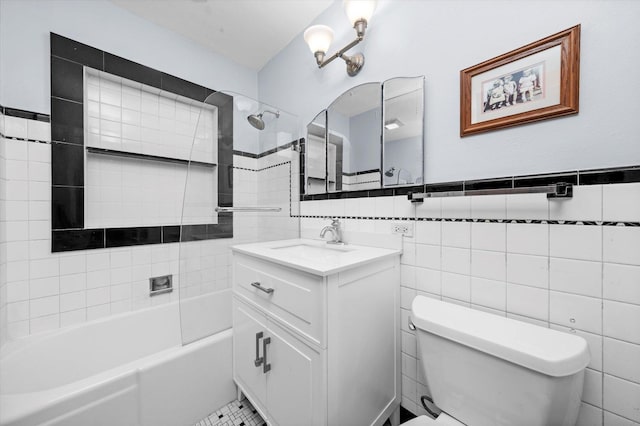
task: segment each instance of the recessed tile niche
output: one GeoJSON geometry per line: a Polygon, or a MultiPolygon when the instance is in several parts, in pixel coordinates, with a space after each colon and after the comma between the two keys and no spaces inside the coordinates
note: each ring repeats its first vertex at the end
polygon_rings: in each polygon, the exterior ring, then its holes
{"type": "Polygon", "coordinates": [[[85,191],[85,227],[121,227],[161,225],[172,223],[218,223],[214,209],[217,205],[217,138],[218,108],[212,105],[208,105],[165,91],[107,73],[85,67],[84,113],[85,121],[86,172],[85,191]],[[189,173],[189,188],[198,188],[198,201],[186,203],[183,220],[183,202],[188,159],[192,161],[189,173]]]}

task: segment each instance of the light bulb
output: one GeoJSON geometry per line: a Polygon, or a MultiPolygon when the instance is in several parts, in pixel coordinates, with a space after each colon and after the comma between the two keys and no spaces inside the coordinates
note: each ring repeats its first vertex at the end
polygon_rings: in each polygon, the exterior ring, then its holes
{"type": "Polygon", "coordinates": [[[368,22],[371,18],[376,7],[376,0],[344,0],[343,5],[348,18],[352,25],[355,26],[356,21],[364,20],[368,22]]]}
{"type": "Polygon", "coordinates": [[[317,52],[327,53],[333,38],[334,31],[329,27],[325,25],[315,25],[308,28],[304,33],[304,39],[313,54],[317,52]]]}

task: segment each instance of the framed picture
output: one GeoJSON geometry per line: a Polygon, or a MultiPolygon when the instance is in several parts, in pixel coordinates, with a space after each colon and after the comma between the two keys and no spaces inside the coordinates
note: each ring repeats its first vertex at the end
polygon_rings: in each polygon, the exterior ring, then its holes
{"type": "Polygon", "coordinates": [[[579,61],[580,25],[568,29],[461,71],[460,77],[461,91],[460,137],[566,115],[579,113],[579,61]]]}

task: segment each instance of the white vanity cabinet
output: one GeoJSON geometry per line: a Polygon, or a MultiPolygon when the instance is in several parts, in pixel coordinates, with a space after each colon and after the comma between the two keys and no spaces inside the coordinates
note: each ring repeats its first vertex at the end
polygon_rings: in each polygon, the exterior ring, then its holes
{"type": "Polygon", "coordinates": [[[239,388],[270,425],[310,426],[315,425],[381,425],[400,406],[399,256],[397,251],[379,249],[381,254],[372,260],[351,265],[347,262],[336,268],[307,268],[302,259],[269,258],[252,252],[249,247],[267,243],[234,246],[233,311],[234,343],[234,379],[239,388]]]}

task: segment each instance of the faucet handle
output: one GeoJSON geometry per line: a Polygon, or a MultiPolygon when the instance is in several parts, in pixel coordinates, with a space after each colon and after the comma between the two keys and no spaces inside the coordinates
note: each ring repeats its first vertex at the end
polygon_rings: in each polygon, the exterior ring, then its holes
{"type": "Polygon", "coordinates": [[[332,222],[332,226],[339,226],[340,224],[339,218],[335,217],[331,218],[332,222]]]}

